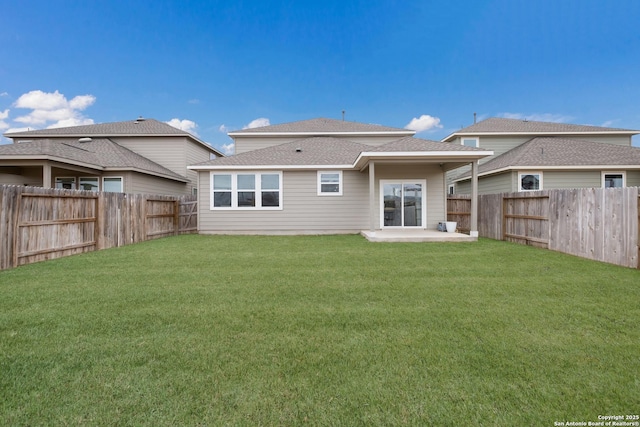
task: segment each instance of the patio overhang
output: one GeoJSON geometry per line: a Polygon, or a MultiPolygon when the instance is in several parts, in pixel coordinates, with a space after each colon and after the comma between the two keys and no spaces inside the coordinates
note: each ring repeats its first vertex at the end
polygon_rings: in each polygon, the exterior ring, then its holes
{"type": "Polygon", "coordinates": [[[421,152],[417,151],[405,152],[362,152],[358,157],[354,163],[354,168],[362,171],[373,161],[412,162],[435,163],[439,164],[444,171],[451,170],[468,164],[483,158],[493,155],[493,151],[483,151],[476,150],[472,151],[427,151],[421,152]]]}

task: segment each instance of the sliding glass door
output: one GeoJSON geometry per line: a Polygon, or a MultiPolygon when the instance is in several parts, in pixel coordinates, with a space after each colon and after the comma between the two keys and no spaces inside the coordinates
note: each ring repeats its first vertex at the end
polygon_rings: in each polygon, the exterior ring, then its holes
{"type": "Polygon", "coordinates": [[[424,227],[426,213],[424,192],[426,188],[426,180],[413,180],[409,181],[397,180],[390,180],[388,181],[381,181],[381,193],[382,206],[381,211],[382,227],[424,227]]]}

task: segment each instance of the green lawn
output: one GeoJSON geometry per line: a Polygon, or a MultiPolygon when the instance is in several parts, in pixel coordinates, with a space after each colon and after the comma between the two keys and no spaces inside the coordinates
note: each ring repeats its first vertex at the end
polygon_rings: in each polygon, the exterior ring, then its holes
{"type": "Polygon", "coordinates": [[[442,425],[553,426],[556,421],[598,421],[598,415],[637,414],[640,410],[640,272],[539,249],[482,239],[476,243],[370,243],[358,236],[265,237],[192,235],[165,239],[31,265],[0,273],[0,425],[347,425],[442,425]]]}

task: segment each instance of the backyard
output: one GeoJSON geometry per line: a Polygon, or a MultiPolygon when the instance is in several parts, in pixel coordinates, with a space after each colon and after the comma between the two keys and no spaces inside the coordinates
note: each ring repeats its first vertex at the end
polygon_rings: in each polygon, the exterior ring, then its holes
{"type": "Polygon", "coordinates": [[[29,265],[0,272],[0,425],[404,425],[549,425],[569,421],[599,421],[598,416],[639,414],[640,405],[640,271],[582,259],[546,250],[485,239],[472,243],[370,243],[359,236],[285,236],[277,237],[184,235],[29,265]]]}

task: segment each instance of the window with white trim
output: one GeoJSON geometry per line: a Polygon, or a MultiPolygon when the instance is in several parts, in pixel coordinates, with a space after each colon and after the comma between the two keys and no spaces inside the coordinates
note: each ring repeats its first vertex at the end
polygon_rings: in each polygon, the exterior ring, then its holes
{"type": "Polygon", "coordinates": [[[282,209],[282,172],[268,172],[260,173],[248,172],[226,173],[215,173],[211,172],[211,200],[210,209],[214,210],[221,209],[264,209],[277,210],[282,209]]]}
{"type": "Polygon", "coordinates": [[[317,175],[318,179],[318,186],[317,195],[342,196],[343,184],[343,176],[342,171],[318,171],[317,175]]]}
{"type": "Polygon", "coordinates": [[[79,180],[79,189],[82,190],[95,191],[99,191],[99,178],[97,177],[80,177],[79,180]]]}
{"type": "Polygon", "coordinates": [[[602,172],[602,184],[603,188],[621,188],[626,186],[626,172],[602,172]]]}
{"type": "Polygon", "coordinates": [[[479,147],[479,138],[464,138],[464,136],[461,140],[461,145],[475,148],[479,147]]]}
{"type": "Polygon", "coordinates": [[[448,194],[450,195],[454,195],[455,193],[455,184],[449,184],[448,187],[448,194]]]}
{"type": "Polygon", "coordinates": [[[531,191],[542,190],[542,172],[530,172],[522,173],[522,172],[518,174],[519,191],[531,191]]]}
{"type": "Polygon", "coordinates": [[[102,192],[116,192],[123,193],[123,177],[103,177],[103,187],[102,192]]]}
{"type": "Polygon", "coordinates": [[[76,181],[75,177],[56,177],[55,180],[55,188],[62,189],[76,189],[76,181]]]}

